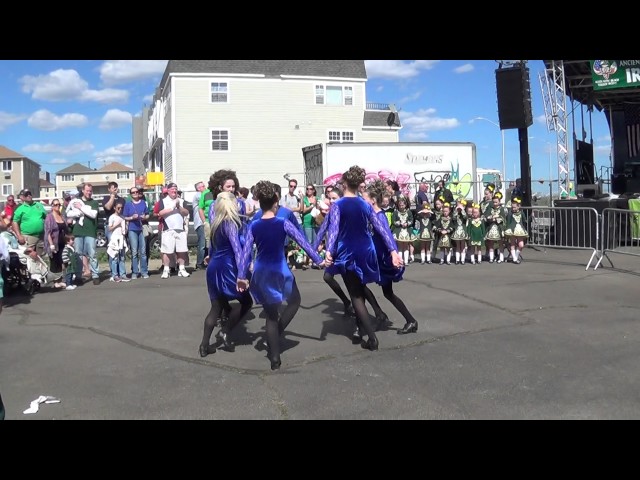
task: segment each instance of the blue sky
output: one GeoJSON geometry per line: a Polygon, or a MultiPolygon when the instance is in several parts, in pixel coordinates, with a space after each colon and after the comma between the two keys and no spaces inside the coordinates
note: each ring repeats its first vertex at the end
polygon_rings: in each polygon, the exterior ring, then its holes
{"type": "MultiPolygon", "coordinates": [[[[144,104],[148,104],[166,66],[164,60],[1,60],[0,65],[0,144],[31,158],[52,174],[77,161],[96,169],[114,160],[129,166],[132,162],[132,116],[139,115],[144,104]]],[[[478,167],[502,169],[501,133],[498,127],[485,120],[471,120],[480,116],[498,124],[495,72],[498,64],[493,60],[367,60],[367,100],[371,102],[394,103],[398,109],[403,126],[400,135],[401,141],[472,142],[476,144],[478,167]]],[[[534,123],[529,129],[529,146],[534,191],[548,192],[548,186],[541,184],[536,180],[549,177],[549,159],[551,154],[553,178],[557,177],[555,132],[547,132],[538,75],[544,68],[542,60],[529,60],[534,123]]],[[[609,166],[610,136],[604,113],[594,111],[592,118],[594,147],[596,162],[596,176],[600,175],[600,166],[609,166]]],[[[520,177],[518,130],[505,130],[505,154],[508,179],[520,177]]],[[[585,124],[589,140],[589,120],[585,111],[585,124]]],[[[580,129],[581,119],[577,111],[576,124],[580,129]]],[[[569,140],[574,134],[569,120],[569,140]]]]}

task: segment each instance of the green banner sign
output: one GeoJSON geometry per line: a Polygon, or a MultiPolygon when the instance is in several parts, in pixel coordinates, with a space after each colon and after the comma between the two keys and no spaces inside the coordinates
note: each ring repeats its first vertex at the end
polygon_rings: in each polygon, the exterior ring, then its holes
{"type": "Polygon", "coordinates": [[[594,90],[599,90],[640,86],[640,60],[590,60],[591,71],[594,90]]]}

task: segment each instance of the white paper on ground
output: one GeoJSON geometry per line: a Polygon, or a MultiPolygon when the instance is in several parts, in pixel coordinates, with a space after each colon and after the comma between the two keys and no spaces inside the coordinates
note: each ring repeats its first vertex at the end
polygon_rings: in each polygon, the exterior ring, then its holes
{"type": "Polygon", "coordinates": [[[41,395],[30,403],[30,407],[23,412],[23,414],[30,414],[37,413],[39,409],[39,405],[42,403],[51,404],[56,403],[60,403],[60,399],[56,398],[57,397],[41,395]]]}

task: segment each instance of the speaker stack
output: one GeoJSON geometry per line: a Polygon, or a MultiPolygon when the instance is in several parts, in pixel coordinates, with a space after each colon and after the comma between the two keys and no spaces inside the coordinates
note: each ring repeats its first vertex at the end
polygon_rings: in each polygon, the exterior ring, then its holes
{"type": "Polygon", "coordinates": [[[496,78],[499,124],[501,130],[527,128],[533,124],[531,101],[531,94],[529,76],[529,69],[522,66],[510,68],[503,68],[495,70],[496,78]]]}

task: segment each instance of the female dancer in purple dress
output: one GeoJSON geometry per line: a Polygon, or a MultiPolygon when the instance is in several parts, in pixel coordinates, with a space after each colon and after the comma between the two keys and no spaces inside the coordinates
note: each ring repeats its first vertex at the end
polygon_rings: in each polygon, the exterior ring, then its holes
{"type": "Polygon", "coordinates": [[[218,194],[214,203],[215,217],[211,224],[211,231],[209,259],[206,273],[208,290],[211,303],[211,309],[205,319],[203,337],[199,349],[200,356],[204,357],[216,351],[215,346],[209,344],[211,335],[215,327],[217,319],[223,309],[231,312],[229,301],[237,299],[240,303],[240,309],[235,313],[231,313],[216,337],[222,341],[227,350],[234,351],[234,346],[228,338],[229,333],[254,304],[248,292],[239,292],[236,287],[238,268],[242,252],[239,236],[241,221],[239,216],[237,199],[232,192],[223,192],[218,194]]]}
{"type": "MultiPolygon", "coordinates": [[[[399,329],[396,333],[401,334],[413,333],[417,331],[418,325],[417,321],[411,314],[404,303],[393,291],[393,282],[398,282],[403,279],[404,268],[396,268],[392,263],[391,257],[388,252],[383,238],[377,231],[373,231],[373,240],[376,250],[381,278],[378,283],[382,288],[384,295],[404,317],[406,322],[403,328],[399,329]]],[[[381,223],[388,229],[388,234],[391,235],[391,231],[386,220],[386,215],[379,206],[382,202],[382,198],[386,190],[386,186],[383,181],[377,180],[368,186],[363,196],[364,200],[371,204],[374,211],[379,218],[381,223]]]]}
{"type": "Polygon", "coordinates": [[[357,195],[358,187],[365,179],[365,171],[361,167],[353,166],[341,176],[345,194],[330,210],[327,218],[329,222],[326,260],[335,264],[338,271],[342,274],[344,282],[349,292],[357,320],[369,338],[361,343],[362,347],[373,351],[378,349],[378,341],[364,302],[365,298],[364,286],[368,283],[381,281],[375,247],[369,231],[369,224],[383,237],[387,249],[391,254],[393,266],[400,268],[403,264],[392,237],[388,233],[389,229],[382,224],[370,205],[357,195]]]}
{"type": "MultiPolygon", "coordinates": [[[[323,276],[323,280],[342,301],[344,305],[344,318],[355,317],[355,313],[350,301],[345,294],[339,284],[334,278],[339,272],[335,266],[330,266],[325,269],[323,276]]],[[[374,295],[366,285],[364,287],[366,301],[372,306],[377,323],[376,330],[387,329],[393,325],[386,314],[381,308],[374,295]]],[[[323,239],[327,230],[329,222],[325,219],[317,232],[316,241],[313,246],[316,250],[323,239]]],[[[336,201],[342,197],[342,191],[335,189],[327,194],[327,198],[331,209],[336,201]]],[[[360,326],[356,319],[355,326],[352,335],[352,343],[357,344],[361,343],[362,339],[362,334],[360,326]]]]}
{"type": "Polygon", "coordinates": [[[278,207],[276,187],[269,181],[260,181],[255,186],[254,195],[258,200],[263,213],[260,219],[252,221],[247,228],[243,252],[238,271],[237,288],[244,293],[248,287],[256,302],[262,305],[266,315],[266,332],[269,358],[272,371],[281,367],[279,338],[300,308],[301,297],[294,276],[288,268],[283,247],[285,238],[288,234],[307,254],[316,265],[324,265],[323,261],[317,253],[307,241],[300,229],[288,220],[275,216],[278,207]],[[251,281],[247,280],[254,241],[256,245],[256,254],[251,281]],[[279,315],[279,308],[283,301],[288,302],[281,315],[279,315]]]}

